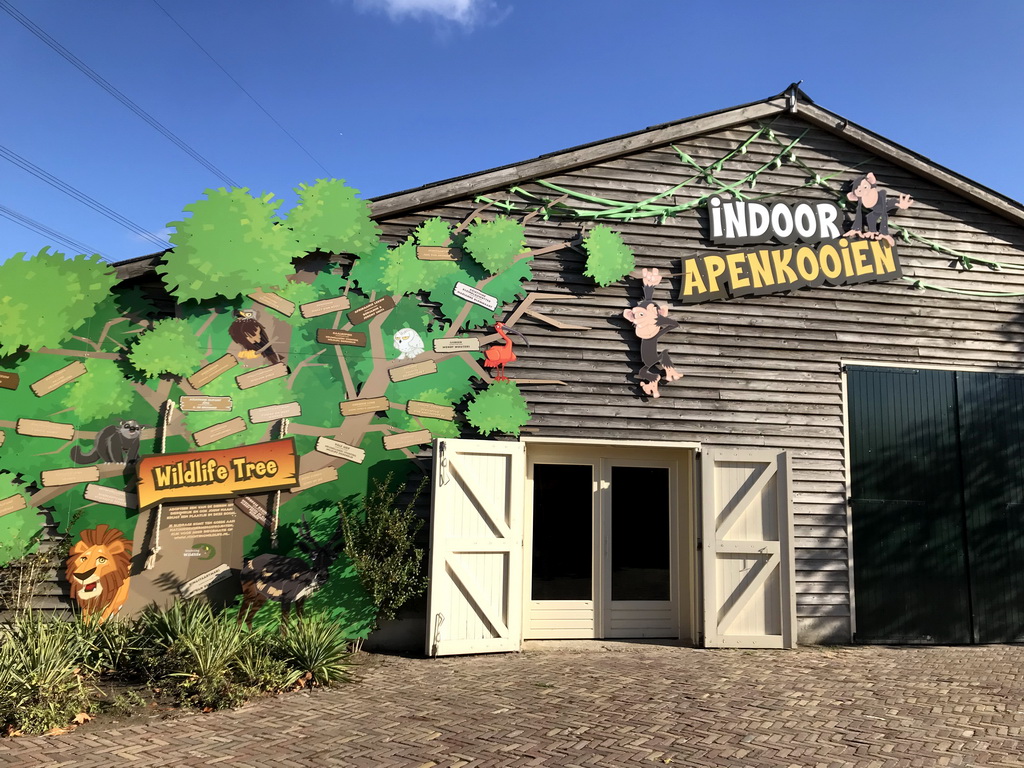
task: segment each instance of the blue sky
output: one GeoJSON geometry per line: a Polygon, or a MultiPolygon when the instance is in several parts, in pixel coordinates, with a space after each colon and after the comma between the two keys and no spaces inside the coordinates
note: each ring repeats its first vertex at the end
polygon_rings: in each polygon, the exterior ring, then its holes
{"type": "MultiPolygon", "coordinates": [[[[187,205],[224,182],[89,79],[3,9],[17,10],[238,185],[294,203],[294,186],[328,176],[345,179],[367,198],[526,159],[563,148],[772,96],[796,80],[817,103],[1011,198],[1024,200],[1018,145],[1022,121],[1024,1],[1008,0],[897,2],[623,0],[0,0],[0,93],[5,94],[0,143],[0,207],[34,220],[117,261],[154,252],[152,243],[43,182],[6,158],[22,158],[157,236],[187,205]]],[[[57,242],[0,216],[0,260],[57,242]]]]}

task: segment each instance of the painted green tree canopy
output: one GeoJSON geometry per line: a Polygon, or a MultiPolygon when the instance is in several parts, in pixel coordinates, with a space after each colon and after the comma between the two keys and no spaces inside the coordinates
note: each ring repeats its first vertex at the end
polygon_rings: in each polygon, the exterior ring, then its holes
{"type": "MultiPolygon", "coordinates": [[[[465,222],[428,218],[385,242],[366,202],[340,180],[323,180],[297,188],[298,203],[288,212],[269,194],[255,195],[244,189],[210,189],[171,225],[173,249],[162,255],[147,278],[125,283],[96,256],[67,257],[47,250],[0,264],[0,488],[0,565],[29,551],[47,518],[70,536],[104,523],[134,542],[134,555],[159,573],[162,548],[153,541],[153,511],[137,511],[134,454],[189,453],[254,445],[284,437],[295,441],[299,487],[265,499],[267,514],[235,524],[248,558],[269,550],[300,558],[297,527],[304,518],[315,535],[331,538],[341,500],[364,495],[376,479],[417,469],[417,453],[434,438],[517,433],[531,416],[515,381],[495,381],[482,364],[483,351],[457,340],[497,341],[488,329],[526,296],[533,258],[522,221],[479,213],[465,222]],[[492,310],[456,295],[457,284],[492,296],[498,305],[492,310]]],[[[367,632],[375,619],[350,562],[340,555],[327,585],[311,599],[310,607],[335,613],[354,635],[367,632]]]]}

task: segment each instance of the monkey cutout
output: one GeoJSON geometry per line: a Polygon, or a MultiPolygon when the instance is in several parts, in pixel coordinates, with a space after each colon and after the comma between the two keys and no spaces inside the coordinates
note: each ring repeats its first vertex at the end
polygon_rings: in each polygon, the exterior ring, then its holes
{"type": "Polygon", "coordinates": [[[680,323],[667,317],[668,311],[667,307],[662,307],[653,301],[654,288],[663,280],[658,269],[642,269],[643,299],[636,307],[623,310],[623,316],[634,325],[634,332],[641,341],[640,353],[643,366],[637,373],[635,377],[644,393],[655,398],[661,397],[658,386],[662,376],[652,369],[657,365],[663,369],[665,381],[669,382],[680,379],[682,375],[674,367],[667,351],[658,352],[659,340],[665,333],[679,327],[680,323]]]}
{"type": "Polygon", "coordinates": [[[844,236],[858,236],[866,239],[885,240],[890,246],[894,246],[894,240],[889,234],[887,218],[889,213],[909,208],[913,201],[909,195],[900,194],[895,201],[888,201],[886,191],[878,188],[876,178],[873,173],[868,173],[853,179],[846,197],[849,201],[857,203],[850,230],[844,236]]]}

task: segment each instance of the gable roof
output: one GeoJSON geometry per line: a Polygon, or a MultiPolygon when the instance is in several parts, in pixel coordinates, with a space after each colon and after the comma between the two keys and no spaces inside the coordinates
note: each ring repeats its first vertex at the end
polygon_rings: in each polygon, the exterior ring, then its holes
{"type": "MultiPolygon", "coordinates": [[[[536,158],[377,197],[369,200],[373,218],[381,219],[462,199],[660,146],[786,113],[797,114],[809,123],[877,154],[1018,224],[1024,225],[1024,205],[968,178],[819,106],[795,82],[781,93],[764,100],[703,114],[543,155],[536,158]]],[[[120,280],[136,277],[152,270],[165,251],[119,262],[115,266],[120,280]]]]}
{"type": "Polygon", "coordinates": [[[914,152],[815,104],[795,83],[783,92],[764,100],[655,126],[646,129],[540,156],[534,159],[433,183],[417,188],[373,198],[371,204],[373,218],[379,219],[472,196],[645,150],[785,113],[797,114],[809,123],[871,151],[878,155],[1017,223],[1024,224],[1024,205],[946,168],[914,152]]]}

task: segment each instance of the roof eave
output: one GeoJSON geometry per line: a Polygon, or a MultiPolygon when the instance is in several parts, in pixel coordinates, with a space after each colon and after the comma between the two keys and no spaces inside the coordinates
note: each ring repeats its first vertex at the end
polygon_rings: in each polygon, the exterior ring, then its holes
{"type": "Polygon", "coordinates": [[[559,173],[667,144],[754,120],[768,118],[785,111],[787,102],[784,94],[767,100],[674,122],[590,144],[574,147],[530,160],[375,198],[371,202],[372,217],[378,219],[395,216],[413,210],[426,208],[504,188],[555,173],[559,173]]]}
{"type": "Polygon", "coordinates": [[[645,150],[787,112],[799,114],[810,123],[874,152],[923,177],[1019,224],[1024,224],[1024,205],[941,165],[819,106],[794,83],[782,93],[765,100],[669,123],[605,140],[541,156],[535,159],[434,183],[417,188],[371,199],[372,217],[383,219],[502,189],[514,185],[645,150]]]}

